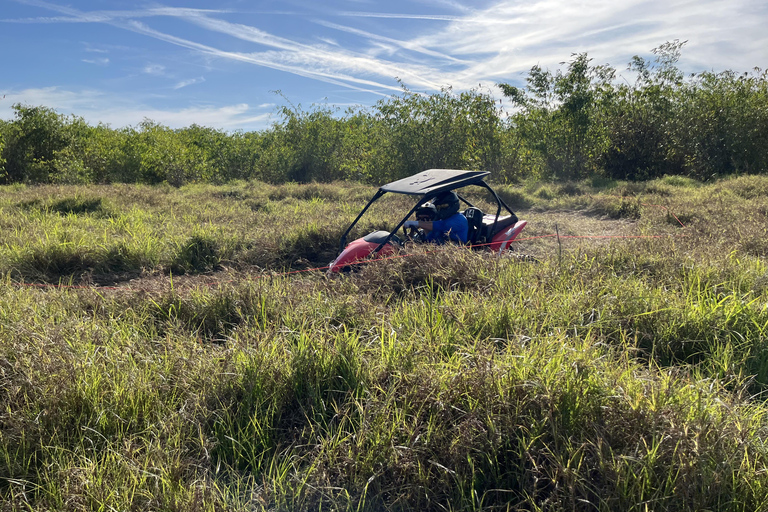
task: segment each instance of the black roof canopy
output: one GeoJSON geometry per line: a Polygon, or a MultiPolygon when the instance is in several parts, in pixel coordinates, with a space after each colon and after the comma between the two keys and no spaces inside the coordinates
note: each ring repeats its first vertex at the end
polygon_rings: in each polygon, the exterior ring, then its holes
{"type": "Polygon", "coordinates": [[[414,195],[436,194],[440,192],[475,184],[482,182],[484,177],[490,174],[490,172],[484,171],[452,170],[453,169],[430,169],[412,176],[381,186],[379,190],[382,192],[389,192],[414,195]]]}

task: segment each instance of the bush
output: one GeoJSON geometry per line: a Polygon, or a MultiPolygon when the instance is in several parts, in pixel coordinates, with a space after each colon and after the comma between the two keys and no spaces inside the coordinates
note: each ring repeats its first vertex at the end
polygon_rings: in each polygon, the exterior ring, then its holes
{"type": "Polygon", "coordinates": [[[8,126],[3,156],[5,163],[4,183],[24,182],[39,183],[48,183],[57,172],[57,153],[66,149],[71,142],[67,134],[64,117],[45,107],[31,107],[18,104],[13,106],[16,119],[8,126]]]}
{"type": "Polygon", "coordinates": [[[218,242],[214,239],[198,235],[194,235],[179,247],[178,252],[171,266],[173,273],[182,274],[188,272],[201,272],[213,270],[221,261],[221,256],[218,242]]]}

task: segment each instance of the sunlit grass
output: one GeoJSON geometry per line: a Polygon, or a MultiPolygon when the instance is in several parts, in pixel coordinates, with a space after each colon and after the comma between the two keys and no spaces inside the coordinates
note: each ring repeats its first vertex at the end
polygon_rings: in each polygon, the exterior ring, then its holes
{"type": "MultiPolygon", "coordinates": [[[[667,179],[640,185],[618,183],[599,189],[582,182],[545,200],[535,187],[517,192],[533,206],[519,214],[531,223],[517,249],[537,262],[450,247],[413,249],[413,256],[374,263],[342,277],[313,272],[284,276],[280,272],[328,262],[340,235],[373,190],[349,185],[272,186],[244,183],[215,187],[11,187],[0,190],[0,268],[0,508],[10,510],[606,510],[763,510],[768,504],[765,389],[768,384],[768,274],[762,237],[768,221],[764,179],[755,176],[706,185],[667,179]],[[109,282],[110,287],[72,288],[26,286],[21,284],[109,282]],[[659,238],[564,238],[565,236],[663,235],[659,238]],[[670,220],[668,211],[685,218],[685,228],[670,220]],[[627,200],[638,209],[615,216],[627,200]],[[49,207],[72,198],[64,213],[49,207]],[[563,238],[535,238],[557,230],[563,238]]],[[[383,203],[360,232],[395,222],[404,205],[396,200],[383,203]]]]}

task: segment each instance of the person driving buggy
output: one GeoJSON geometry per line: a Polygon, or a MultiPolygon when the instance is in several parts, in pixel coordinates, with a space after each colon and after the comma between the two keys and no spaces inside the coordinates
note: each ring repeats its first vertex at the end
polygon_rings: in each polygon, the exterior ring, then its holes
{"type": "Polygon", "coordinates": [[[460,203],[458,195],[453,191],[448,191],[438,196],[431,201],[423,204],[415,211],[417,221],[406,221],[403,225],[405,229],[413,228],[422,230],[427,233],[421,240],[441,244],[451,241],[466,244],[468,237],[468,221],[459,211],[460,203]]]}

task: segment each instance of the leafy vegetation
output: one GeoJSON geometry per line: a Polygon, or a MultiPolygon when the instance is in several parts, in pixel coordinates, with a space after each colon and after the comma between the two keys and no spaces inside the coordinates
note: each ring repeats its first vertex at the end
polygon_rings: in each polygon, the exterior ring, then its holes
{"type": "Polygon", "coordinates": [[[16,119],[0,122],[0,183],[130,183],[183,185],[193,183],[223,183],[244,178],[276,183],[351,180],[381,184],[431,167],[491,170],[499,182],[534,180],[578,180],[598,177],[633,181],[680,175],[705,180],[727,175],[764,173],[768,168],[768,71],[703,73],[686,76],[675,66],[684,44],[674,40],[656,48],[654,61],[635,56],[628,68],[628,81],[609,65],[593,65],[587,54],[573,55],[565,70],[550,71],[534,65],[523,88],[500,84],[504,98],[512,105],[508,116],[490,90],[478,89],[456,94],[449,88],[427,96],[405,89],[371,107],[345,110],[319,105],[308,111],[290,102],[279,110],[279,119],[269,130],[228,133],[195,125],[174,130],[148,120],[135,127],[115,129],[102,125],[90,126],[78,117],[66,117],[42,106],[15,105],[16,119]]]}
{"type": "MultiPolygon", "coordinates": [[[[0,305],[0,510],[485,510],[592,511],[673,510],[754,511],[768,506],[768,411],[763,398],[768,381],[768,235],[768,177],[744,176],[706,184],[689,178],[669,177],[640,183],[606,179],[500,187],[501,194],[527,206],[517,213],[531,222],[516,249],[537,261],[448,247],[412,250],[412,256],[377,262],[342,277],[304,269],[329,262],[341,232],[375,189],[352,183],[273,185],[245,180],[223,185],[0,186],[0,305]]],[[[406,204],[385,197],[359,232],[390,227],[406,204]]]]}
{"type": "Polygon", "coordinates": [[[768,102],[768,73],[757,68],[751,73],[738,74],[732,71],[718,73],[704,72],[687,77],[675,66],[684,44],[675,40],[653,50],[657,58],[651,62],[636,56],[627,68],[636,78],[634,84],[616,82],[616,69],[606,65],[593,66],[587,54],[576,54],[568,64],[567,71],[553,73],[536,66],[530,72],[524,90],[502,84],[503,93],[521,108],[512,119],[513,130],[521,140],[523,161],[541,177],[565,179],[584,178],[600,175],[617,179],[641,180],[669,175],[679,175],[705,179],[737,173],[760,173],[766,170],[766,155],[756,148],[765,145],[765,106],[768,102]]]}

